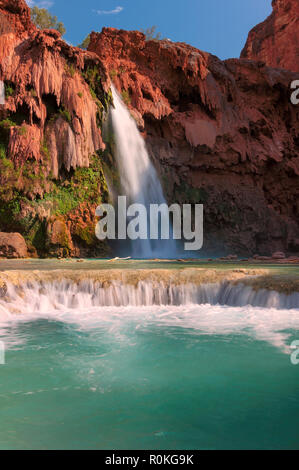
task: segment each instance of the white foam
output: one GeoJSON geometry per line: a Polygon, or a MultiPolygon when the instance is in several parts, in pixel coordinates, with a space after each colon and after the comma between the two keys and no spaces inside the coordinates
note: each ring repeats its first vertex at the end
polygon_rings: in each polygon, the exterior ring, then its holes
{"type": "MultiPolygon", "coordinates": [[[[251,288],[240,285],[236,286],[226,283],[201,286],[187,285],[166,287],[159,284],[139,283],[137,287],[116,283],[105,289],[89,280],[76,285],[67,281],[45,284],[31,284],[20,290],[8,284],[8,294],[6,299],[0,299],[0,337],[7,335],[7,328],[19,323],[37,320],[41,318],[73,324],[76,328],[87,330],[102,327],[119,340],[129,331],[157,327],[168,330],[170,327],[181,328],[193,334],[219,335],[244,334],[271,343],[285,352],[289,352],[287,341],[291,330],[299,330],[298,294],[291,296],[268,291],[255,292],[251,288]],[[247,305],[250,300],[253,305],[247,305]]],[[[8,339],[14,347],[17,341],[13,336],[8,339]]]]}
{"type": "Polygon", "coordinates": [[[92,280],[83,280],[77,283],[66,280],[47,282],[27,282],[20,289],[7,282],[7,294],[5,298],[0,300],[0,311],[3,315],[15,311],[20,313],[35,312],[43,313],[55,309],[59,310],[89,308],[101,306],[136,306],[169,305],[208,304],[214,305],[243,306],[249,305],[270,308],[284,309],[299,308],[299,293],[295,292],[290,295],[264,289],[260,290],[255,290],[249,286],[227,282],[197,285],[193,284],[172,284],[166,285],[162,282],[156,282],[140,281],[136,286],[116,281],[105,287],[101,284],[92,280]]]}

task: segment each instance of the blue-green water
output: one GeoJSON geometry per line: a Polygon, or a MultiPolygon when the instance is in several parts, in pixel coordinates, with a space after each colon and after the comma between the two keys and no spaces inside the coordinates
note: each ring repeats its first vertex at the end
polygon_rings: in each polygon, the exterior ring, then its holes
{"type": "Polygon", "coordinates": [[[6,322],[0,326],[1,339],[7,343],[6,365],[0,366],[0,448],[5,449],[270,449],[299,448],[299,366],[292,365],[286,346],[299,337],[296,319],[298,311],[278,311],[246,307],[242,309],[214,306],[184,306],[186,307],[103,308],[85,312],[66,312],[6,322]],[[289,325],[288,332],[282,333],[282,321],[289,325]],[[272,314],[274,326],[267,323],[272,314]]]}

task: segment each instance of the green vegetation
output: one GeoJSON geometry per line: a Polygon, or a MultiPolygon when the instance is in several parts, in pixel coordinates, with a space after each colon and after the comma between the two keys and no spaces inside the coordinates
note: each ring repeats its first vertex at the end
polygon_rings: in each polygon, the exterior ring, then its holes
{"type": "Polygon", "coordinates": [[[0,142],[0,159],[2,159],[6,158],[6,148],[4,144],[0,142]]]}
{"type": "Polygon", "coordinates": [[[31,18],[33,23],[40,29],[55,29],[60,32],[62,36],[67,32],[63,23],[58,21],[57,17],[52,15],[51,14],[47,9],[43,8],[39,8],[35,5],[31,10],[31,18]]]}
{"type": "Polygon", "coordinates": [[[77,168],[71,178],[62,182],[56,180],[53,184],[53,189],[50,193],[46,193],[39,204],[43,204],[43,201],[51,201],[53,204],[53,215],[66,215],[84,202],[91,202],[98,205],[102,200],[102,198],[108,195],[108,191],[102,169],[101,163],[98,156],[94,156],[92,160],[89,168],[77,168]]]}
{"type": "Polygon", "coordinates": [[[3,119],[5,120],[0,121],[0,142],[1,142],[3,146],[7,147],[9,139],[10,129],[12,127],[16,126],[16,123],[9,118],[3,119]]]}
{"type": "Polygon", "coordinates": [[[32,87],[30,90],[30,92],[31,96],[35,98],[35,97],[39,96],[37,95],[37,91],[32,87]]]}
{"type": "Polygon", "coordinates": [[[70,124],[71,124],[72,120],[72,119],[71,115],[69,111],[62,107],[59,111],[60,114],[63,119],[70,124]]]}
{"type": "Polygon", "coordinates": [[[113,69],[111,70],[110,70],[109,74],[111,79],[113,80],[114,78],[118,76],[118,72],[114,69],[113,69]]]}
{"type": "Polygon", "coordinates": [[[18,130],[20,136],[24,136],[27,135],[27,128],[25,126],[21,126],[18,130]]]}
{"type": "Polygon", "coordinates": [[[44,139],[41,144],[40,151],[41,149],[41,152],[48,161],[50,158],[50,153],[48,148],[46,139],[44,139]]]}
{"type": "Polygon", "coordinates": [[[9,97],[14,95],[15,91],[15,85],[11,82],[5,82],[5,96],[7,100],[9,97]]]}
{"type": "Polygon", "coordinates": [[[121,97],[122,95],[122,99],[127,106],[131,104],[131,98],[128,91],[126,90],[122,90],[121,97]]]}
{"type": "MultiPolygon", "coordinates": [[[[80,222],[80,216],[76,215],[81,205],[89,210],[94,214],[94,207],[104,201],[109,201],[108,189],[102,167],[102,154],[92,156],[89,168],[79,168],[55,180],[47,168],[47,164],[28,160],[19,167],[15,167],[14,163],[7,158],[5,146],[1,142],[0,147],[0,226],[9,231],[16,231],[21,232],[28,244],[29,248],[33,253],[37,250],[39,254],[49,252],[46,246],[47,234],[46,236],[47,219],[37,214],[49,213],[48,217],[52,217],[65,223],[71,217],[79,217],[75,225],[73,233],[87,246],[91,246],[95,242],[94,229],[94,223],[80,222]]],[[[44,152],[48,152],[45,141],[43,143],[44,152]]]]}
{"type": "Polygon", "coordinates": [[[102,86],[102,78],[98,68],[94,66],[95,67],[88,67],[82,74],[84,79],[89,85],[90,93],[96,103],[98,107],[98,112],[97,119],[99,128],[102,122],[104,113],[108,111],[110,105],[113,101],[111,89],[107,94],[104,90],[102,86]]]}
{"type": "Polygon", "coordinates": [[[90,33],[82,42],[82,43],[78,45],[78,47],[83,49],[87,50],[90,43],[90,33]]]}
{"type": "MultiPolygon", "coordinates": [[[[79,245],[92,248],[95,244],[95,207],[102,202],[106,202],[110,199],[103,169],[104,152],[100,151],[90,159],[90,168],[80,168],[68,170],[62,166],[59,171],[59,177],[53,177],[50,149],[48,144],[53,122],[60,117],[72,125],[72,112],[63,106],[58,106],[52,97],[43,97],[47,110],[48,117],[45,130],[45,138],[40,143],[41,160],[30,159],[26,161],[26,157],[21,153],[10,159],[8,153],[9,138],[12,126],[14,134],[25,136],[28,129],[28,118],[25,114],[26,110],[21,107],[14,113],[7,114],[5,119],[0,120],[0,228],[5,231],[19,232],[23,235],[32,254],[56,256],[59,251],[66,255],[70,255],[70,247],[64,245],[57,248],[54,242],[52,247],[49,237],[54,222],[58,220],[65,225],[68,246],[70,242],[69,231],[79,245]]],[[[100,69],[94,66],[87,66],[82,73],[90,88],[90,92],[98,107],[97,118],[98,127],[102,125],[103,117],[113,100],[111,91],[107,93],[103,89],[100,69]]],[[[78,69],[68,62],[65,68],[67,74],[73,76],[78,69]]],[[[29,83],[26,87],[27,96],[38,96],[36,91],[29,83]]],[[[7,82],[6,87],[8,94],[15,93],[15,88],[7,82]]],[[[83,98],[83,92],[78,90],[78,97],[83,98]]],[[[63,155],[59,155],[59,162],[63,161],[63,155]]],[[[107,245],[103,244],[103,249],[107,249],[107,245]]],[[[60,151],[63,153],[63,144],[60,151]]]]}
{"type": "Polygon", "coordinates": [[[1,121],[0,122],[0,128],[5,129],[10,129],[8,128],[13,127],[17,125],[15,122],[8,118],[5,119],[1,121]]]}
{"type": "Polygon", "coordinates": [[[74,64],[66,64],[65,67],[65,72],[73,78],[76,72],[76,68],[75,68],[74,64]]]}

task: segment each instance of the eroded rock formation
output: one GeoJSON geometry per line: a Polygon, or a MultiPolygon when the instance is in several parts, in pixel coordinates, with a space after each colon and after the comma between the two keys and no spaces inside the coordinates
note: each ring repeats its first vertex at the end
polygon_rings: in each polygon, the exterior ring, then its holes
{"type": "Polygon", "coordinates": [[[299,0],[272,0],[273,13],[263,22],[252,29],[249,34],[247,42],[241,54],[241,58],[245,58],[262,61],[267,65],[276,68],[281,68],[294,71],[299,72],[299,0]]]}
{"type": "MultiPolygon", "coordinates": [[[[56,231],[51,235],[51,228],[56,227],[55,219],[64,224],[67,232],[63,243],[54,243],[56,250],[50,252],[62,255],[74,255],[88,252],[91,240],[90,233],[95,224],[95,207],[107,190],[101,169],[101,161],[94,156],[104,148],[100,126],[104,113],[108,110],[109,96],[106,81],[105,71],[96,55],[70,46],[63,41],[56,30],[38,30],[31,22],[29,9],[23,0],[0,0],[0,78],[5,84],[5,105],[0,106],[0,137],[1,141],[0,178],[0,226],[10,230],[17,230],[25,234],[32,253],[48,254],[56,231]],[[81,234],[72,232],[73,218],[80,219],[81,234]],[[96,183],[89,180],[99,178],[96,183]]],[[[92,255],[97,250],[91,248],[92,255]]],[[[91,241],[96,245],[94,236],[91,241]]]]}

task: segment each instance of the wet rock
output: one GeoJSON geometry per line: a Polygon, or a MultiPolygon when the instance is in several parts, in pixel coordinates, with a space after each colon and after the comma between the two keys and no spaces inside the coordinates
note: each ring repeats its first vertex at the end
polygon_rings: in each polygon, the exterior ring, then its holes
{"type": "Polygon", "coordinates": [[[16,258],[24,258],[28,257],[27,245],[24,239],[21,234],[17,233],[8,233],[0,232],[0,257],[9,258],[9,259],[16,258]]]}
{"type": "Polygon", "coordinates": [[[73,249],[73,244],[69,228],[64,220],[60,219],[50,220],[47,227],[47,247],[51,255],[60,258],[68,256],[72,253],[73,249]]]}

